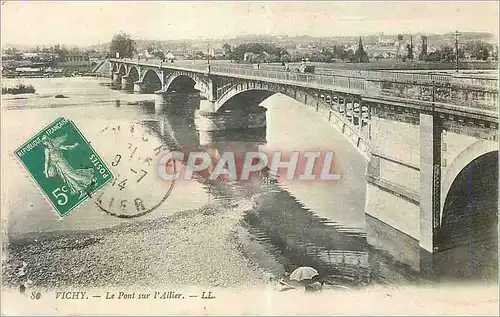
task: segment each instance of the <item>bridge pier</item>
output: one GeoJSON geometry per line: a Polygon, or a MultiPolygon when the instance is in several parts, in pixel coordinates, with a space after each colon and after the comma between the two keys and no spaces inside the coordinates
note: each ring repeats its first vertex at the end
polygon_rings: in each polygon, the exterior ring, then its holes
{"type": "Polygon", "coordinates": [[[113,72],[112,77],[112,83],[117,86],[120,86],[121,84],[121,74],[116,72],[113,72]]]}
{"type": "Polygon", "coordinates": [[[170,108],[180,109],[185,108],[190,108],[189,105],[198,104],[200,97],[199,91],[189,92],[171,92],[157,91],[154,93],[155,111],[161,111],[166,110],[170,108]]]}
{"type": "Polygon", "coordinates": [[[210,149],[219,148],[219,145],[223,145],[220,149],[220,154],[229,148],[233,148],[235,145],[239,147],[238,149],[240,153],[253,152],[258,152],[259,146],[266,143],[266,128],[261,128],[257,129],[244,129],[236,131],[198,131],[199,139],[199,145],[206,149],[210,149]]]}
{"type": "Polygon", "coordinates": [[[121,89],[125,90],[129,89],[133,87],[133,83],[131,79],[127,76],[123,76],[121,79],[121,89]]]}
{"type": "Polygon", "coordinates": [[[207,113],[216,112],[216,104],[214,101],[210,101],[205,99],[201,100],[200,101],[200,110],[203,112],[207,113]]]}
{"type": "Polygon", "coordinates": [[[366,204],[365,208],[368,243],[389,253],[398,261],[409,266],[425,276],[431,276],[433,272],[433,253],[437,251],[435,241],[439,227],[441,184],[441,150],[442,121],[438,113],[423,110],[419,113],[407,113],[396,120],[392,116],[392,110],[381,105],[367,104],[370,123],[370,137],[373,129],[373,139],[374,151],[367,170],[366,204]],[[372,116],[370,107],[375,107],[376,112],[372,116]]]}
{"type": "Polygon", "coordinates": [[[440,117],[431,113],[420,113],[420,198],[420,246],[429,252],[434,252],[435,248],[434,237],[439,227],[440,205],[441,161],[441,136],[442,130],[440,117]]]}
{"type": "Polygon", "coordinates": [[[266,113],[267,109],[263,107],[257,107],[250,109],[245,109],[223,112],[208,112],[201,109],[195,112],[195,121],[198,131],[220,131],[238,129],[250,129],[266,127],[266,113]]]}
{"type": "Polygon", "coordinates": [[[419,127],[419,114],[409,114],[396,120],[392,117],[393,110],[377,102],[363,100],[360,104],[360,113],[364,103],[369,110],[369,116],[373,131],[369,131],[373,150],[366,173],[366,192],[365,215],[367,238],[368,243],[388,253],[398,262],[408,266],[417,272],[428,265],[422,262],[420,241],[421,237],[421,213],[420,202],[427,197],[420,195],[420,140],[424,137],[419,127]]]}
{"type": "Polygon", "coordinates": [[[145,89],[145,88],[143,83],[139,81],[137,81],[133,83],[133,89],[134,93],[143,93],[145,89]]]}

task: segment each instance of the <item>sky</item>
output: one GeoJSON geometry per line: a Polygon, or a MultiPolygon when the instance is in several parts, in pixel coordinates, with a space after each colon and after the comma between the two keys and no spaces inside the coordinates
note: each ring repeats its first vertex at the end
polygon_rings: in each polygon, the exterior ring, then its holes
{"type": "Polygon", "coordinates": [[[51,2],[39,1],[7,1],[1,5],[1,44],[32,45],[90,45],[109,42],[114,34],[120,31],[130,34],[133,39],[163,40],[201,38],[221,39],[250,34],[332,36],[353,36],[375,34],[381,32],[388,34],[409,33],[447,33],[456,30],[463,31],[483,31],[498,34],[499,20],[498,2],[460,2],[456,1],[436,2],[399,2],[393,1],[377,2],[373,1],[363,2],[320,1],[316,2],[287,2],[283,1],[263,2],[224,1],[219,2],[169,1],[144,2],[56,1],[51,2]]]}

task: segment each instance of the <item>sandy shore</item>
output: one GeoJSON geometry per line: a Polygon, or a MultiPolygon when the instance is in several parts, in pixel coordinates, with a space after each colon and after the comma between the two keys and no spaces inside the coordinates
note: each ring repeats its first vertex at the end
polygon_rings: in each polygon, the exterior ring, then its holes
{"type": "Polygon", "coordinates": [[[9,247],[9,255],[3,270],[3,279],[5,287],[19,285],[20,279],[16,274],[23,261],[27,262],[26,273],[28,278],[33,281],[33,287],[57,287],[80,286],[92,287],[111,286],[134,286],[191,285],[213,287],[239,287],[265,284],[269,277],[257,264],[246,256],[243,244],[240,236],[242,231],[240,224],[243,211],[226,206],[211,205],[198,210],[181,212],[170,217],[118,226],[113,228],[93,231],[54,233],[32,240],[12,242],[9,247]]]}

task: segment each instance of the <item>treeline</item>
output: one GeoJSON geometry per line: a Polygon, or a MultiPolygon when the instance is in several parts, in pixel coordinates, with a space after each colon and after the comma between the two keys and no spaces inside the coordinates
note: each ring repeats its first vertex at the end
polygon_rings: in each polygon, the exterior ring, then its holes
{"type": "Polygon", "coordinates": [[[14,87],[2,87],[2,94],[16,94],[31,93],[35,93],[35,88],[31,85],[30,85],[19,84],[14,87]]]}
{"type": "MultiPolygon", "coordinates": [[[[488,60],[489,57],[492,56],[494,60],[498,60],[498,52],[495,53],[493,45],[485,42],[479,41],[472,42],[467,42],[464,48],[458,50],[459,52],[459,59],[464,59],[467,53],[471,59],[476,60],[488,60]]],[[[445,45],[439,49],[434,52],[429,53],[424,59],[425,61],[434,62],[441,62],[443,61],[448,62],[455,61],[456,57],[456,51],[453,47],[445,45]]]]}
{"type": "Polygon", "coordinates": [[[224,51],[226,57],[233,60],[240,60],[244,59],[245,53],[252,53],[256,55],[255,59],[261,59],[261,62],[267,62],[278,61],[287,54],[287,51],[281,47],[270,44],[262,43],[245,43],[240,45],[239,45],[233,49],[225,43],[223,47],[224,51]]]}
{"type": "MultiPolygon", "coordinates": [[[[56,44],[50,47],[42,47],[44,48],[37,47],[31,52],[39,55],[28,58],[34,61],[41,61],[39,62],[47,61],[60,60],[69,55],[86,55],[96,53],[95,49],[89,50],[84,50],[77,47],[73,47],[69,48],[63,45],[56,44]]],[[[24,60],[24,53],[15,48],[8,48],[3,50],[3,54],[14,60],[24,60]]]]}
{"type": "Polygon", "coordinates": [[[339,45],[335,45],[332,47],[324,47],[318,50],[307,52],[292,51],[291,53],[281,47],[270,44],[260,43],[247,43],[239,45],[233,48],[227,43],[223,44],[224,56],[225,59],[240,60],[246,59],[251,62],[258,62],[262,63],[271,62],[298,62],[307,59],[313,62],[330,62],[334,60],[339,60],[343,62],[360,63],[364,63],[369,62],[368,56],[363,47],[361,39],[359,39],[358,48],[354,51],[351,49],[347,49],[343,46],[339,45]]]}

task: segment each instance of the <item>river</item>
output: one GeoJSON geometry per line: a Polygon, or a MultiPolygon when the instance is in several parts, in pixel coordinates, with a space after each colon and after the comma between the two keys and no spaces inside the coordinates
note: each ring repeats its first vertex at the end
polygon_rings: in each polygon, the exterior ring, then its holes
{"type": "MultiPolygon", "coordinates": [[[[285,96],[275,95],[261,105],[267,108],[267,129],[255,134],[245,134],[235,143],[221,135],[219,142],[202,144],[192,120],[192,113],[165,114],[156,110],[151,102],[154,96],[146,94],[139,95],[111,89],[106,78],[80,78],[22,79],[22,83],[34,85],[37,94],[12,96],[2,96],[2,194],[3,218],[8,220],[8,236],[13,240],[29,237],[35,239],[41,232],[67,232],[111,228],[122,224],[164,218],[182,211],[198,209],[219,200],[230,206],[251,197],[251,207],[246,209],[238,229],[243,237],[244,253],[267,272],[277,276],[298,266],[308,265],[317,268],[322,275],[338,279],[349,285],[364,285],[374,283],[409,283],[420,281],[419,272],[399,263],[383,250],[378,250],[367,243],[365,217],[365,180],[366,160],[329,123],[319,118],[314,111],[285,96]],[[262,187],[251,185],[207,186],[204,182],[188,181],[174,187],[166,203],[153,212],[138,219],[121,219],[107,215],[91,204],[84,204],[61,221],[12,154],[17,147],[59,116],[73,120],[87,138],[98,146],[99,131],[110,124],[125,125],[140,122],[169,127],[169,140],[159,137],[167,144],[173,140],[185,148],[227,148],[239,144],[251,148],[269,151],[334,150],[335,164],[342,174],[342,181],[320,183],[280,182],[262,187]],[[54,99],[55,94],[62,94],[68,98],[54,99]]],[[[114,151],[112,144],[102,144],[98,149],[105,157],[114,151]]],[[[6,79],[3,84],[8,86],[17,83],[15,79],[6,79]]],[[[495,270],[490,270],[481,278],[492,278],[495,270]]],[[[451,263],[441,261],[445,267],[451,263]]]]}

